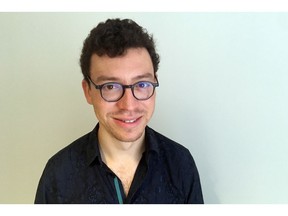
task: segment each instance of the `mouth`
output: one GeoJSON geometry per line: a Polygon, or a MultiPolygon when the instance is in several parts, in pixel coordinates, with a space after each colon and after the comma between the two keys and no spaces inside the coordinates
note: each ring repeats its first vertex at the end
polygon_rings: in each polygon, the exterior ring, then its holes
{"type": "Polygon", "coordinates": [[[131,124],[131,125],[136,123],[142,118],[140,117],[136,118],[130,119],[124,119],[116,118],[117,121],[128,125],[131,124]]]}
{"type": "Polygon", "coordinates": [[[136,122],[137,119],[132,119],[130,120],[120,120],[123,122],[128,123],[132,123],[136,122]]]}

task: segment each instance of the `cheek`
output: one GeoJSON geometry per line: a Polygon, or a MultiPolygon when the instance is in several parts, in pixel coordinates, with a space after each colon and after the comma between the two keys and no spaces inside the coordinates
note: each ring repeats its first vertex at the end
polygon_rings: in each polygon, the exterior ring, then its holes
{"type": "Polygon", "coordinates": [[[102,98],[96,97],[94,97],[93,100],[93,106],[95,114],[98,120],[101,119],[106,119],[109,114],[110,113],[115,112],[115,106],[111,103],[105,102],[102,98]]]}
{"type": "Polygon", "coordinates": [[[94,106],[94,112],[96,117],[98,121],[103,122],[104,119],[106,119],[105,116],[106,116],[105,109],[100,108],[102,107],[96,106],[94,104],[93,108],[94,106]]]}
{"type": "Polygon", "coordinates": [[[105,108],[101,102],[101,97],[100,99],[97,95],[93,95],[92,97],[91,95],[91,103],[93,106],[94,111],[97,117],[98,118],[101,114],[101,113],[105,112],[105,108]]]}
{"type": "Polygon", "coordinates": [[[151,99],[148,103],[148,100],[146,105],[145,103],[145,108],[151,117],[154,112],[155,106],[155,98],[151,98],[151,99]]]}

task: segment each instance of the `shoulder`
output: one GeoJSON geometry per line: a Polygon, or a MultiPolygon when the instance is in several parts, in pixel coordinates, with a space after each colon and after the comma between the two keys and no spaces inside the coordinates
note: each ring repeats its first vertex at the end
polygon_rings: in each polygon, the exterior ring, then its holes
{"type": "Polygon", "coordinates": [[[59,151],[50,159],[55,159],[67,156],[71,157],[70,158],[74,156],[83,154],[83,151],[85,151],[86,147],[89,142],[90,132],[77,139],[59,151]]]}
{"type": "Polygon", "coordinates": [[[87,149],[89,142],[91,132],[90,132],[77,139],[53,155],[48,161],[46,165],[46,169],[50,169],[57,170],[66,170],[73,167],[77,164],[83,164],[86,162],[85,160],[87,149]]]}
{"type": "Polygon", "coordinates": [[[194,159],[188,148],[171,139],[166,136],[155,131],[148,127],[147,133],[147,137],[149,144],[157,154],[153,154],[153,156],[157,156],[158,160],[152,160],[158,162],[157,166],[165,173],[169,176],[174,185],[179,188],[186,193],[190,192],[191,187],[201,189],[199,175],[197,167],[194,159]]]}
{"type": "Polygon", "coordinates": [[[164,135],[156,131],[151,128],[147,127],[147,138],[149,143],[150,141],[150,146],[160,154],[160,156],[169,158],[170,159],[180,161],[189,161],[194,164],[194,160],[188,148],[164,135]]]}

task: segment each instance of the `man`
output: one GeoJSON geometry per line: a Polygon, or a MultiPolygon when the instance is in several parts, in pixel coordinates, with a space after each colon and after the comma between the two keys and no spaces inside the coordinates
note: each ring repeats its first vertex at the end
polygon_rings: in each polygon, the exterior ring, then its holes
{"type": "Polygon", "coordinates": [[[154,38],[132,20],[109,19],[92,30],[84,42],[80,61],[83,77],[82,86],[87,102],[93,106],[97,118],[99,122],[92,132],[88,133],[60,151],[49,160],[41,177],[34,203],[155,203],[203,203],[203,199],[198,171],[190,152],[182,146],[151,129],[147,125],[154,111],[155,101],[155,88],[159,86],[157,75],[159,57],[155,50],[154,38]]]}

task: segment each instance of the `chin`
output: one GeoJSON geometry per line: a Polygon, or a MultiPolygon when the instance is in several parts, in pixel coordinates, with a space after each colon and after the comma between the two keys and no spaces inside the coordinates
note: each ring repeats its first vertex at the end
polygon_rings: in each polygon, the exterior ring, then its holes
{"type": "Polygon", "coordinates": [[[144,133],[144,131],[141,133],[139,133],[135,135],[135,133],[132,137],[131,134],[122,134],[118,136],[117,135],[115,136],[119,141],[124,142],[135,142],[140,139],[141,139],[144,133]]]}

